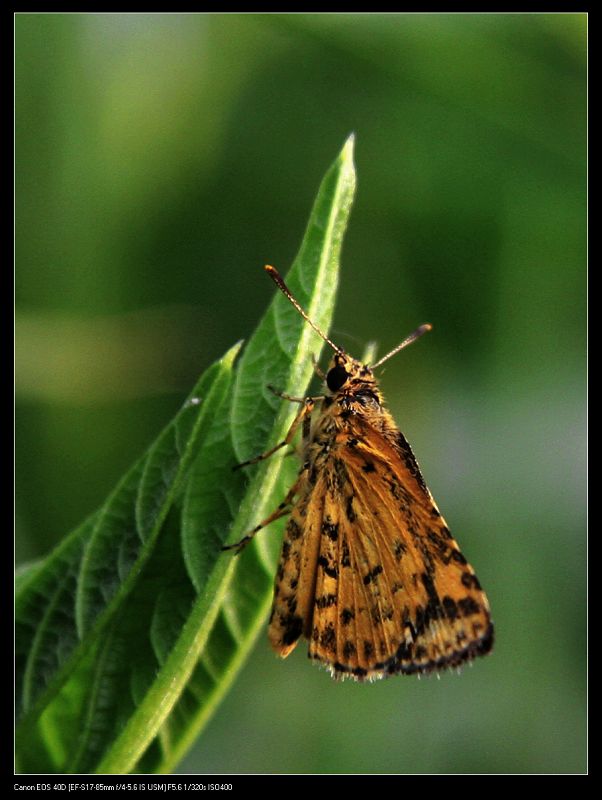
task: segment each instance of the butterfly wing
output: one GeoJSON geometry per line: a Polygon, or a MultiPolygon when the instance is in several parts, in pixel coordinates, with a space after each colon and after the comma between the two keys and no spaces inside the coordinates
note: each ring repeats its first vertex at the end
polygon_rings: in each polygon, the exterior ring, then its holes
{"type": "Polygon", "coordinates": [[[283,659],[293,650],[302,634],[309,637],[314,606],[320,545],[320,533],[325,495],[319,487],[311,487],[306,474],[302,473],[299,479],[299,499],[293,508],[285,532],[275,583],[274,598],[267,635],[273,648],[283,659]]]}
{"type": "Polygon", "coordinates": [[[377,430],[361,419],[355,419],[353,433],[341,432],[323,472],[323,498],[316,491],[310,498],[309,507],[315,506],[312,530],[314,548],[319,537],[309,651],[311,657],[329,666],[334,674],[362,679],[396,673],[425,672],[459,664],[490,649],[494,640],[488,602],[473,571],[453,539],[424,482],[408,443],[396,429],[394,437],[377,430]]]}

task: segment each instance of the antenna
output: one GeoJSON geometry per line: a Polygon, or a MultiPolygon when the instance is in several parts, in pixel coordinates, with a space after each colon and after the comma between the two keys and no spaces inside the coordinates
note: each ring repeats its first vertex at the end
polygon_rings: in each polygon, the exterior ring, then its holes
{"type": "Polygon", "coordinates": [[[432,325],[427,323],[420,326],[408,336],[396,347],[382,358],[376,363],[370,366],[370,369],[374,369],[380,366],[391,357],[419,338],[425,333],[432,330],[432,325]]]}
{"type": "Polygon", "coordinates": [[[273,266],[267,265],[264,268],[269,275],[279,288],[301,315],[305,319],[324,341],[328,343],[336,353],[343,355],[343,351],[330,340],[312,321],[291,293],[278,271],[273,266]]]}

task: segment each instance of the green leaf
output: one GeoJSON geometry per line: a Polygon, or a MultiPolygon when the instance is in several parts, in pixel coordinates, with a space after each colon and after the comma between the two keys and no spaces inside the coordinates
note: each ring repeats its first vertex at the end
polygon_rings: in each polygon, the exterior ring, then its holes
{"type": "MultiPolygon", "coordinates": [[[[294,464],[278,455],[246,470],[232,471],[233,465],[282,441],[298,407],[277,399],[267,388],[268,383],[296,395],[304,393],[312,374],[311,354],[319,355],[323,342],[278,292],[234,371],[235,348],[205,374],[178,415],[144,457],[128,473],[101,509],[69,536],[43,564],[34,565],[21,576],[17,607],[17,648],[19,660],[18,708],[21,716],[17,747],[23,771],[105,772],[170,771],[185,752],[228,689],[262,627],[270,602],[279,541],[277,523],[254,539],[239,558],[219,550],[224,540],[237,541],[279,502],[293,478],[294,464]]],[[[291,290],[319,326],[327,330],[333,310],[341,244],[354,193],[353,142],[350,138],[322,181],[299,253],[287,278],[291,290]]]]}
{"type": "MultiPolygon", "coordinates": [[[[19,724],[17,731],[18,750],[25,765],[33,751],[52,756],[52,747],[43,748],[46,734],[34,749],[31,737],[40,736],[40,719],[47,726],[54,703],[60,703],[61,692],[71,696],[74,687],[69,685],[82,662],[100,643],[125,607],[132,607],[132,590],[144,580],[144,569],[152,559],[177,494],[182,492],[184,481],[221,401],[231,385],[233,361],[239,349],[238,344],[219,362],[207,370],[180,411],[141,460],[129,471],[101,508],[66,538],[42,564],[35,565],[21,576],[18,583],[15,632],[17,665],[16,705],[19,724]]],[[[29,771],[62,769],[66,766],[49,757],[42,765],[30,764],[29,771]]],[[[74,727],[63,720],[62,738],[67,737],[74,727]]]]}

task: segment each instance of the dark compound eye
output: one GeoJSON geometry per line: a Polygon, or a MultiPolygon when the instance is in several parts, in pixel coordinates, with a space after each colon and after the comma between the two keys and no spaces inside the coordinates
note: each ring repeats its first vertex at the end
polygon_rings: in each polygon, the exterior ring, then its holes
{"type": "Polygon", "coordinates": [[[326,380],[329,389],[334,392],[340,389],[345,383],[349,376],[346,370],[341,366],[335,366],[328,372],[326,380]]]}

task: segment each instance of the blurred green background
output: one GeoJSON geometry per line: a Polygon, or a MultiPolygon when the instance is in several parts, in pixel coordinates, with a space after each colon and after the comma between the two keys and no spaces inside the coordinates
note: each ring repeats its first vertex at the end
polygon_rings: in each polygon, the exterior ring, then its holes
{"type": "Polygon", "coordinates": [[[307,661],[303,645],[285,663],[275,660],[263,635],[234,688],[179,769],[190,772],[580,772],[586,770],[585,557],[586,14],[244,15],[29,14],[16,16],[16,547],[19,562],[44,554],[99,503],[179,407],[197,375],[233,342],[249,336],[275,290],[261,270],[266,262],[287,270],[298,248],[319,181],[350,132],[355,130],[358,194],[343,252],[341,284],[333,338],[356,355],[374,337],[384,353],[421,322],[432,322],[434,332],[387,364],[382,383],[391,408],[417,455],[433,494],[489,594],[498,635],[493,655],[441,680],[399,677],[372,685],[337,684],[307,661]]]}

